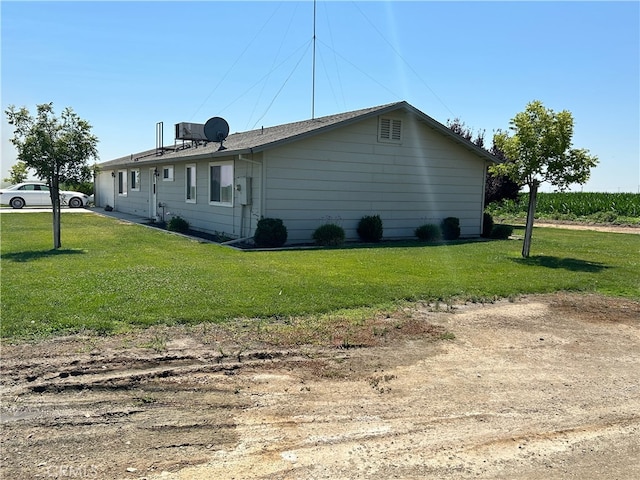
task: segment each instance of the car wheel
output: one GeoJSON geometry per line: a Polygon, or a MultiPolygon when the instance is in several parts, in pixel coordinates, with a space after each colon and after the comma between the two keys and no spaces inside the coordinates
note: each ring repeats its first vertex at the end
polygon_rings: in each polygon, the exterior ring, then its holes
{"type": "Polygon", "coordinates": [[[68,204],[70,208],[77,208],[82,207],[83,203],[81,199],[77,197],[74,197],[69,200],[68,204]]]}
{"type": "Polygon", "coordinates": [[[25,203],[23,199],[19,197],[14,197],[10,202],[10,206],[15,209],[21,209],[23,206],[24,208],[25,203]]]}

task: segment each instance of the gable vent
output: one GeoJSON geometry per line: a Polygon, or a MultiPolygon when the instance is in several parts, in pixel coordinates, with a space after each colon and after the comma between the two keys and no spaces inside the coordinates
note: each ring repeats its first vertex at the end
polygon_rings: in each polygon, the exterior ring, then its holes
{"type": "Polygon", "coordinates": [[[379,133],[378,135],[379,141],[394,142],[400,142],[402,138],[402,121],[399,119],[386,118],[382,117],[379,120],[379,133]]]}

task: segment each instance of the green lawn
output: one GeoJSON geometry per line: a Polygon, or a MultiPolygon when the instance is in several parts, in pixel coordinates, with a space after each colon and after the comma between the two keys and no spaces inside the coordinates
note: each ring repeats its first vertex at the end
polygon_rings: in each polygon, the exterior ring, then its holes
{"type": "Polygon", "coordinates": [[[409,242],[403,245],[318,250],[242,252],[212,244],[201,243],[156,230],[90,214],[62,214],[62,250],[52,252],[51,214],[1,214],[2,315],[1,336],[6,337],[72,332],[87,329],[102,332],[121,331],[139,325],[226,321],[232,318],[262,318],[313,315],[340,311],[344,314],[365,307],[383,309],[405,300],[481,300],[563,290],[597,292],[640,299],[640,236],[539,228],[535,229],[530,260],[520,258],[521,240],[479,241],[432,245],[409,242]]]}

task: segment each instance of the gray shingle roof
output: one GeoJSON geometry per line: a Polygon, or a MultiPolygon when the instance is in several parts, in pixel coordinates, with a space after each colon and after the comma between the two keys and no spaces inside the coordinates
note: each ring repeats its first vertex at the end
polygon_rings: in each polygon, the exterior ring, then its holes
{"type": "Polygon", "coordinates": [[[452,131],[448,128],[416,109],[406,102],[402,101],[313,119],[231,134],[227,138],[223,143],[225,150],[219,151],[220,143],[212,142],[195,147],[190,146],[190,142],[185,144],[186,148],[165,147],[162,157],[156,155],[155,149],[137,153],[109,161],[101,163],[100,167],[104,168],[134,164],[166,162],[173,160],[179,161],[198,156],[206,156],[212,158],[257,152],[336,128],[373,116],[381,115],[399,109],[407,110],[430,127],[449,137],[488,160],[497,161],[492,155],[452,131]]]}

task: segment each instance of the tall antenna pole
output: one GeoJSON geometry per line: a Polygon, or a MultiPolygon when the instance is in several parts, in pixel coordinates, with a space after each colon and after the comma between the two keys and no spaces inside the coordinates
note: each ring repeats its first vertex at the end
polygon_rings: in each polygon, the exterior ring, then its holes
{"type": "Polygon", "coordinates": [[[313,19],[313,47],[312,70],[312,105],[311,118],[314,119],[315,117],[315,84],[316,50],[316,0],[314,0],[313,19]]]}

